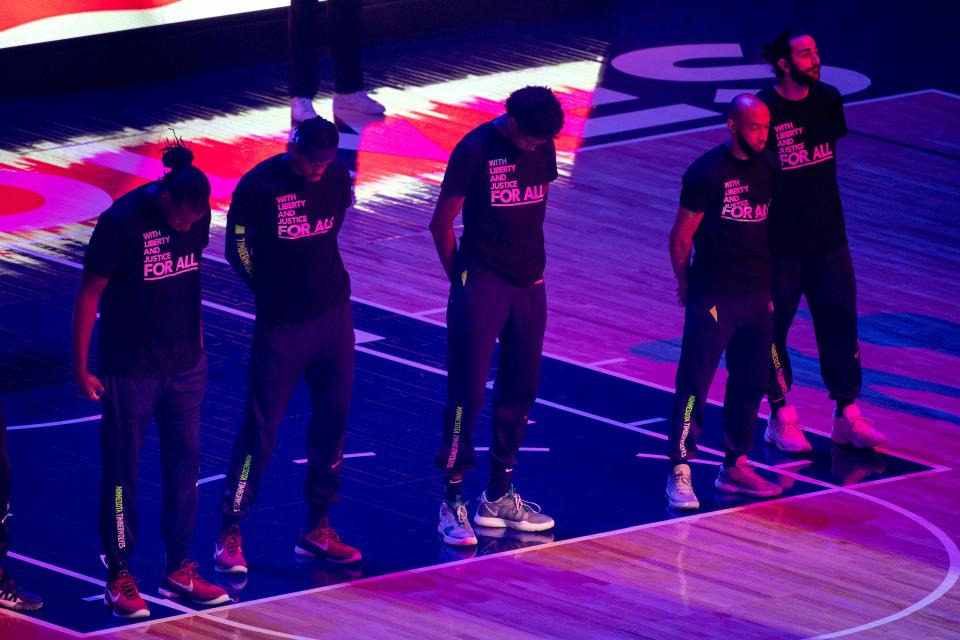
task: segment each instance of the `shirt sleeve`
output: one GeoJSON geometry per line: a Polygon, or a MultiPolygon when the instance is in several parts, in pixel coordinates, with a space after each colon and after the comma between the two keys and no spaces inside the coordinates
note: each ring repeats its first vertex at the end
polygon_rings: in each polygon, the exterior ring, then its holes
{"type": "Polygon", "coordinates": [[[124,243],[121,223],[109,210],[100,216],[89,242],[83,260],[84,268],[95,275],[109,279],[123,259],[124,252],[129,249],[124,243]]]}
{"type": "Polygon", "coordinates": [[[836,140],[844,137],[848,132],[845,115],[842,96],[839,91],[831,86],[831,97],[834,138],[836,140]]]}
{"type": "Polygon", "coordinates": [[[482,155],[476,144],[464,139],[454,148],[447,165],[442,185],[442,191],[447,194],[462,196],[467,195],[471,183],[479,169],[482,161],[482,155]]]}
{"type": "Polygon", "coordinates": [[[559,177],[557,165],[556,150],[554,141],[550,140],[545,146],[547,149],[547,181],[551,182],[555,180],[559,177]]]}
{"type": "Polygon", "coordinates": [[[696,213],[704,213],[706,204],[706,182],[705,177],[696,165],[692,165],[683,175],[680,199],[680,205],[689,211],[696,213]]]}
{"type": "Polygon", "coordinates": [[[259,188],[256,179],[249,174],[242,177],[233,192],[227,217],[229,224],[251,227],[255,225],[257,209],[261,201],[259,188]]]}

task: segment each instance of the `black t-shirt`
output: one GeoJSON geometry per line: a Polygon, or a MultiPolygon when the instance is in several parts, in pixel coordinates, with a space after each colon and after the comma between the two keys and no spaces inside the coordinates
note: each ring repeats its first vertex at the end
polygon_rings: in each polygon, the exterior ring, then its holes
{"type": "Polygon", "coordinates": [[[208,245],[210,218],[209,214],[182,233],[172,230],[163,219],[157,203],[149,192],[155,182],[138,188],[121,197],[100,216],[85,253],[84,266],[91,273],[109,279],[102,296],[99,331],[101,373],[120,377],[139,378],[164,377],[181,373],[197,363],[202,354],[200,266],[202,250],[208,245]]]}
{"type": "Polygon", "coordinates": [[[783,194],[774,205],[776,213],[771,222],[771,247],[776,257],[794,257],[828,252],[846,245],[847,239],[837,177],[836,158],[837,148],[836,141],[846,135],[847,131],[841,95],[834,87],[817,81],[809,90],[807,97],[798,101],[785,100],[772,86],[757,94],[770,107],[771,121],[768,148],[778,156],[783,170],[783,194]]]}
{"type": "Polygon", "coordinates": [[[734,157],[725,144],[708,152],[693,162],[683,176],[680,203],[684,208],[704,216],[693,237],[694,255],[687,288],[696,292],[721,295],[758,293],[770,288],[770,253],[768,237],[768,220],[771,202],[776,191],[779,171],[775,159],[765,152],[745,161],[734,157]]]}
{"type": "Polygon", "coordinates": [[[521,151],[512,144],[491,121],[469,132],[457,145],[451,155],[443,182],[443,192],[464,196],[463,214],[464,226],[458,260],[465,264],[474,259],[508,281],[524,286],[532,284],[542,277],[546,260],[544,248],[543,226],[547,196],[547,184],[557,178],[556,151],[552,141],[542,144],[533,151],[521,151]]]}
{"type": "Polygon", "coordinates": [[[271,325],[299,323],[327,312],[347,302],[350,296],[350,283],[338,248],[337,235],[343,223],[346,209],[352,205],[352,182],[347,167],[338,160],[330,163],[319,182],[312,183],[291,171],[283,155],[276,155],[262,162],[245,174],[234,191],[228,215],[228,224],[245,226],[253,264],[253,289],[255,294],[258,319],[271,325]]]}

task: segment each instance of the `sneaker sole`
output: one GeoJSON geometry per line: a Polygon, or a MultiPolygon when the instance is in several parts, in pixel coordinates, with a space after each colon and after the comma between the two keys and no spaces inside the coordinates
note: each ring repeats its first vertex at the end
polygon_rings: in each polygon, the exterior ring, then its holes
{"type": "Polygon", "coordinates": [[[105,595],[103,601],[106,607],[111,610],[113,616],[122,619],[136,619],[149,617],[151,612],[147,609],[143,609],[135,611],[129,614],[120,613],[108,600],[105,595]]]}
{"type": "Polygon", "coordinates": [[[216,572],[223,574],[248,574],[248,568],[245,566],[239,565],[228,567],[223,567],[218,564],[214,567],[216,572]]]}
{"type": "Polygon", "coordinates": [[[766,431],[764,437],[764,441],[768,444],[785,453],[805,453],[813,450],[813,446],[808,443],[802,448],[791,448],[786,446],[774,436],[771,436],[769,431],[766,431]]]}
{"type": "Polygon", "coordinates": [[[516,521],[499,518],[489,517],[476,515],[473,520],[474,524],[478,526],[497,528],[508,528],[520,531],[531,532],[536,532],[548,530],[554,527],[556,523],[552,522],[539,524],[526,521],[516,521]]]}
{"type": "Polygon", "coordinates": [[[459,547],[474,546],[478,544],[478,539],[474,536],[466,538],[458,538],[448,537],[438,526],[438,531],[444,543],[451,546],[459,547]]]}
{"type": "Polygon", "coordinates": [[[228,594],[225,593],[212,599],[204,600],[197,599],[188,594],[184,594],[179,592],[160,587],[158,591],[160,595],[166,598],[181,598],[189,600],[195,604],[206,605],[208,606],[222,604],[228,602],[230,598],[228,594]]]}
{"type": "Polygon", "coordinates": [[[0,608],[2,608],[13,611],[36,611],[42,608],[43,604],[42,602],[33,605],[24,603],[13,605],[4,602],[0,602],[0,608]]]}
{"type": "Polygon", "coordinates": [[[679,510],[695,510],[700,508],[700,503],[698,500],[694,501],[686,501],[680,502],[671,500],[671,499],[668,495],[666,499],[669,508],[679,510]]]}
{"type": "Polygon", "coordinates": [[[716,480],[715,485],[716,489],[726,492],[740,494],[755,497],[773,497],[781,495],[783,491],[779,486],[775,489],[761,490],[755,490],[737,485],[729,484],[716,480]]]}
{"type": "Polygon", "coordinates": [[[294,551],[297,556],[310,557],[327,561],[336,564],[349,564],[361,561],[362,559],[362,554],[358,552],[355,555],[348,558],[342,559],[335,558],[325,553],[319,554],[314,552],[299,545],[295,545],[294,551]]]}

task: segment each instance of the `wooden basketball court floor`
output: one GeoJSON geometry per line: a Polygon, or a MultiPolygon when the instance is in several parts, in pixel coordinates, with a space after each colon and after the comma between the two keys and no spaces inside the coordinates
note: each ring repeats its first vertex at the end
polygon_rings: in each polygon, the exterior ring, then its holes
{"type": "MultiPolygon", "coordinates": [[[[921,465],[923,470],[890,476],[862,461],[846,468],[818,438],[831,473],[808,475],[801,460],[778,461],[760,449],[754,457],[776,477],[810,484],[814,489],[765,502],[749,503],[692,515],[665,514],[643,524],[272,596],[199,611],[168,602],[174,611],[164,619],[81,632],[36,617],[0,612],[0,637],[9,638],[107,637],[112,638],[691,638],[960,638],[960,548],[960,478],[956,432],[960,423],[960,237],[956,225],[960,192],[960,96],[929,90],[848,102],[849,136],[839,144],[839,173],[858,282],[865,384],[862,408],[890,436],[884,454],[921,465]]],[[[716,118],[679,131],[588,146],[579,144],[588,130],[598,65],[584,61],[538,69],[536,74],[504,73],[404,91],[384,89],[375,93],[389,108],[386,122],[344,124],[344,146],[355,151],[357,203],[340,236],[356,302],[435,327],[442,325],[446,291],[426,226],[448,148],[462,133],[497,111],[506,93],[532,79],[559,88],[569,123],[561,139],[562,177],[551,190],[547,221],[549,318],[545,350],[556,360],[656,389],[671,389],[683,314],[674,301],[666,241],[678,197],[679,177],[692,159],[725,138],[716,118]]],[[[156,150],[168,125],[194,143],[199,165],[211,174],[217,211],[209,253],[210,271],[222,260],[222,214],[233,184],[246,167],[283,147],[286,110],[266,107],[217,118],[201,117],[2,154],[2,185],[23,203],[29,190],[44,192],[45,223],[10,225],[0,237],[4,296],[28,298],[22,269],[74,265],[104,199],[156,175],[156,150]]],[[[810,316],[801,312],[790,336],[799,371],[793,398],[811,435],[828,433],[832,406],[819,379],[810,316]]],[[[572,506],[588,521],[611,511],[663,510],[664,461],[655,459],[656,474],[643,474],[635,506],[601,493],[572,506]]],[[[38,459],[14,459],[17,515],[53,497],[30,495],[29,484],[45,463],[38,459]]],[[[585,484],[602,481],[603,464],[586,452],[575,464],[549,470],[585,484]]],[[[25,562],[31,541],[13,517],[13,558],[25,562]]],[[[68,299],[37,297],[38,315],[64,312],[68,299]]],[[[708,483],[716,468],[707,464],[694,467],[697,479],[708,483]]],[[[725,377],[721,369],[710,393],[719,402],[725,377]]],[[[60,530],[58,535],[95,537],[92,518],[89,531],[60,530]]],[[[379,521],[378,537],[392,536],[390,521],[379,521]]],[[[63,573],[95,583],[87,574],[60,567],[63,573]]],[[[58,570],[56,563],[33,559],[30,565],[58,570]]],[[[629,403],[630,397],[599,398],[597,402],[629,403]]],[[[4,404],[14,401],[11,388],[4,388],[4,404]]],[[[24,429],[9,434],[13,447],[24,429]]],[[[60,603],[48,596],[47,610],[60,603]]]]}

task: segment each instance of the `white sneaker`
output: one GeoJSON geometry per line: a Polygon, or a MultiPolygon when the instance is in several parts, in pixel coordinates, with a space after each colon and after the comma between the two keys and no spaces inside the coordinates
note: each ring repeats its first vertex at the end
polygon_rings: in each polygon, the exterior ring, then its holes
{"type": "Polygon", "coordinates": [[[343,94],[339,93],[334,93],[333,100],[333,109],[334,113],[342,111],[371,115],[383,115],[386,107],[369,96],[366,92],[361,90],[356,92],[343,94]]]}
{"type": "Polygon", "coordinates": [[[781,408],[772,414],[769,418],[764,437],[765,442],[784,452],[797,453],[812,451],[813,447],[805,437],[798,421],[796,407],[787,405],[781,408]]]}
{"type": "Polygon", "coordinates": [[[855,403],[844,408],[842,414],[835,414],[831,436],[832,441],[838,444],[847,444],[860,448],[873,448],[881,445],[886,442],[886,437],[880,432],[870,425],[868,419],[863,416],[855,403]]]}
{"type": "Polygon", "coordinates": [[[691,470],[688,464],[682,463],[674,466],[672,470],[668,475],[665,494],[669,507],[673,509],[686,510],[700,509],[700,503],[692,487],[691,470]]]}
{"type": "Polygon", "coordinates": [[[313,106],[311,98],[303,97],[293,97],[291,100],[291,124],[295,127],[307,120],[317,117],[317,114],[313,106]]]}
{"type": "Polygon", "coordinates": [[[454,502],[443,500],[440,507],[438,530],[446,544],[457,546],[474,546],[479,543],[469,521],[466,505],[458,499],[454,502]]]}

